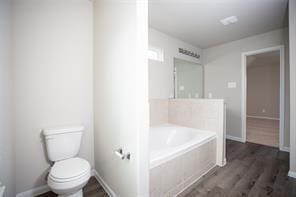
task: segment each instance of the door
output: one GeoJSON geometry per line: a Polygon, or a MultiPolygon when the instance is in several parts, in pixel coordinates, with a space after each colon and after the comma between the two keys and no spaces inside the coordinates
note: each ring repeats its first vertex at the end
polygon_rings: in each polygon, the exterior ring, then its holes
{"type": "Polygon", "coordinates": [[[148,118],[148,65],[146,56],[147,52],[148,34],[148,12],[147,1],[139,0],[133,0],[125,1],[117,0],[99,1],[94,1],[94,74],[94,101],[95,109],[94,113],[95,131],[95,168],[97,175],[111,195],[125,197],[148,196],[148,175],[149,171],[148,134],[149,125],[148,118]]]}

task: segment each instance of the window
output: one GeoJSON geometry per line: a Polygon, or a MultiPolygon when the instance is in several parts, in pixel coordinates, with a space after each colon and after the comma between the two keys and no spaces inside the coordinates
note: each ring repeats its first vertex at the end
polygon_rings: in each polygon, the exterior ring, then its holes
{"type": "Polygon", "coordinates": [[[163,62],[163,50],[155,47],[149,47],[148,52],[148,59],[152,60],[159,61],[163,62]]]}

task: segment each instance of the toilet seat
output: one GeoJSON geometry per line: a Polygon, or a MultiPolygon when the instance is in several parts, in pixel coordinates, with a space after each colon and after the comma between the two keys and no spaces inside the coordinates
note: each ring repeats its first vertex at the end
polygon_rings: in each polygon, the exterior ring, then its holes
{"type": "Polygon", "coordinates": [[[49,175],[49,177],[52,181],[57,182],[63,182],[61,183],[72,181],[80,178],[90,171],[90,166],[88,162],[86,160],[76,157],[77,158],[72,158],[56,162],[51,169],[49,175]]]}
{"type": "Polygon", "coordinates": [[[86,185],[91,175],[90,164],[86,160],[79,158],[75,157],[77,158],[72,158],[56,162],[55,163],[51,169],[50,172],[48,176],[48,185],[52,190],[53,191],[58,194],[68,194],[72,192],[76,192],[86,185]]]}

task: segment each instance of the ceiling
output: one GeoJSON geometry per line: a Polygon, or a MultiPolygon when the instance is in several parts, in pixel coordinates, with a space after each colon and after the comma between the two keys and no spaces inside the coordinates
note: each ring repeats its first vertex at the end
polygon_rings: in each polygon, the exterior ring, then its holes
{"type": "Polygon", "coordinates": [[[263,33],[287,26],[287,8],[288,4],[287,0],[149,0],[149,26],[184,41],[201,48],[206,48],[228,42],[244,38],[250,36],[263,33]],[[225,26],[220,23],[220,19],[235,15],[238,19],[237,23],[225,26]]]}

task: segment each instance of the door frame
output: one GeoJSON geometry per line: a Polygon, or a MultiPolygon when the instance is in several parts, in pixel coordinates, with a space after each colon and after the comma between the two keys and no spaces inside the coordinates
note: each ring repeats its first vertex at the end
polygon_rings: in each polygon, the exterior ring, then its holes
{"type": "Polygon", "coordinates": [[[285,66],[284,45],[279,45],[277,46],[245,52],[242,53],[241,57],[242,63],[241,61],[242,77],[242,109],[242,141],[246,143],[246,132],[247,110],[246,112],[247,106],[247,67],[246,63],[247,56],[265,53],[268,52],[279,51],[280,53],[280,107],[280,119],[279,140],[279,149],[283,151],[287,151],[285,147],[284,146],[284,134],[285,112],[285,66]]]}

